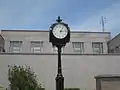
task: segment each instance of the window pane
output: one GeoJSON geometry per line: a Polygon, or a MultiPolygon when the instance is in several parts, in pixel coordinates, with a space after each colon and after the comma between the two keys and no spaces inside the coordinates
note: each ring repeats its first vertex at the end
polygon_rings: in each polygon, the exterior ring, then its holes
{"type": "Polygon", "coordinates": [[[74,46],[76,48],[80,48],[81,47],[80,44],[82,43],[75,43],[74,46]]]}
{"type": "Polygon", "coordinates": [[[31,41],[31,52],[41,52],[41,48],[43,47],[43,42],[41,41],[31,41]]]}
{"type": "Polygon", "coordinates": [[[74,42],[72,43],[74,52],[78,52],[83,53],[84,51],[84,43],[82,42],[74,42]]]}
{"type": "Polygon", "coordinates": [[[103,43],[99,42],[93,42],[92,45],[93,49],[93,53],[96,54],[104,53],[103,52],[103,43]]]}
{"type": "Polygon", "coordinates": [[[120,51],[120,46],[117,46],[115,49],[116,53],[119,53],[120,51]]]}
{"type": "Polygon", "coordinates": [[[10,41],[10,52],[20,52],[21,51],[22,41],[10,41]]]}
{"type": "Polygon", "coordinates": [[[12,51],[15,52],[20,52],[20,48],[16,47],[13,47],[12,51]]]}

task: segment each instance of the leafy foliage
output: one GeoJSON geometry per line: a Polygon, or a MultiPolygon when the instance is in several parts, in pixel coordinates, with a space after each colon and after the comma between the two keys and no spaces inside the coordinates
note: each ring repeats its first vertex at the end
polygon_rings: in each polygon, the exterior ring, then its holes
{"type": "Polygon", "coordinates": [[[25,67],[21,66],[14,65],[12,66],[8,66],[9,70],[8,68],[8,79],[10,83],[10,86],[11,90],[41,90],[41,84],[38,83],[36,79],[37,76],[36,75],[32,70],[33,69],[29,68],[31,67],[26,65],[25,67]]]}

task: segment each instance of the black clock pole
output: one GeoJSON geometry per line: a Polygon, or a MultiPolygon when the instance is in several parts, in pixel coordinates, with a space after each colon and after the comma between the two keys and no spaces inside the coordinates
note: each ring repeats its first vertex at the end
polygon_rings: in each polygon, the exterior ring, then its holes
{"type": "Polygon", "coordinates": [[[61,50],[62,46],[59,45],[57,46],[58,50],[58,71],[56,79],[56,90],[64,90],[64,78],[62,74],[61,60],[61,50]]]}
{"type": "MultiPolygon", "coordinates": [[[[68,43],[70,40],[70,30],[67,24],[63,23],[61,18],[60,17],[59,15],[57,21],[56,19],[57,23],[52,24],[50,28],[49,36],[49,40],[52,44],[52,45],[57,47],[58,49],[58,68],[57,75],[55,79],[56,79],[56,90],[64,90],[64,78],[62,74],[61,59],[61,48],[64,47],[65,47],[66,43],[68,43]],[[67,35],[65,37],[61,38],[60,38],[58,34],[58,36],[54,35],[53,31],[56,30],[54,31],[58,30],[53,27],[56,27],[56,25],[61,26],[61,25],[66,28],[67,28],[67,35]]],[[[61,34],[60,32],[59,34],[61,34]]],[[[59,31],[59,28],[58,29],[59,31]]]]}

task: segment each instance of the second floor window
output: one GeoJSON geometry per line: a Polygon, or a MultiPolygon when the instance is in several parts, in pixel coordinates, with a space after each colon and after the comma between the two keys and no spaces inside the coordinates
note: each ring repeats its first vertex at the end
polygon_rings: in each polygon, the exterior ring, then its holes
{"type": "Polygon", "coordinates": [[[41,52],[41,51],[43,47],[43,41],[31,41],[31,52],[33,52],[37,53],[41,52]]]}
{"type": "Polygon", "coordinates": [[[120,53],[120,46],[117,46],[115,49],[116,53],[120,53]]]}
{"type": "Polygon", "coordinates": [[[22,47],[22,41],[10,41],[10,52],[14,52],[15,53],[23,51],[22,50],[21,45],[22,47]]]}
{"type": "Polygon", "coordinates": [[[73,47],[73,51],[76,52],[84,53],[84,42],[72,42],[73,47]]]}
{"type": "Polygon", "coordinates": [[[92,45],[93,50],[93,54],[99,54],[103,53],[103,43],[101,42],[93,42],[92,45]]]}

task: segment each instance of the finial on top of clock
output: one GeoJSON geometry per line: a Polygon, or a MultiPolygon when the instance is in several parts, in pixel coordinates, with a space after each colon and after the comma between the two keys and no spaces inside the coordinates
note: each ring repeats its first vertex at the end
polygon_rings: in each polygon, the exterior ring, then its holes
{"type": "Polygon", "coordinates": [[[59,15],[58,18],[56,21],[60,23],[62,20],[59,15]]]}

